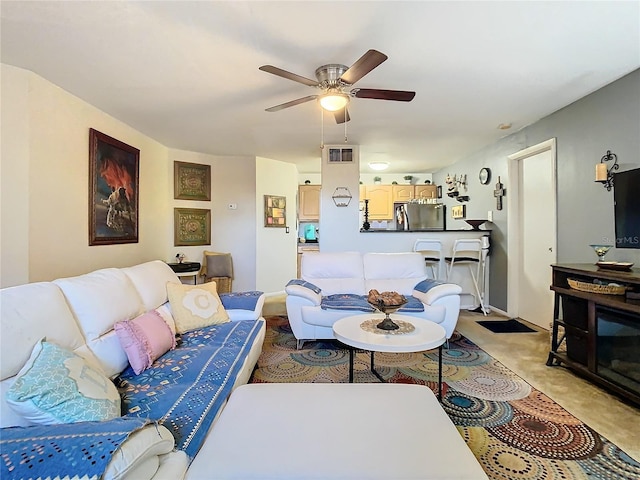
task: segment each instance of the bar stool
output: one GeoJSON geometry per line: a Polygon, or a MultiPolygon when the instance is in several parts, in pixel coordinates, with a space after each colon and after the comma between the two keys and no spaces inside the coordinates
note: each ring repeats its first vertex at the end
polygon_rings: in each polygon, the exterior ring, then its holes
{"type": "Polygon", "coordinates": [[[414,244],[413,251],[421,253],[424,257],[426,266],[431,268],[433,279],[437,281],[440,277],[440,268],[442,257],[442,242],[438,240],[428,239],[417,239],[414,244]]]}
{"type": "Polygon", "coordinates": [[[483,314],[487,316],[487,310],[484,305],[483,296],[480,289],[479,283],[484,281],[484,262],[482,241],[479,239],[459,239],[454,242],[453,250],[450,257],[445,257],[445,261],[448,265],[446,278],[448,282],[455,265],[467,265],[471,279],[476,293],[471,293],[479,304],[483,314]]]}

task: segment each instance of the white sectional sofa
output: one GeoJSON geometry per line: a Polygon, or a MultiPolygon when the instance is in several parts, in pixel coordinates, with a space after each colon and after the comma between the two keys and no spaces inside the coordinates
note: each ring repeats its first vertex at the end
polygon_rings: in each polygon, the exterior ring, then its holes
{"type": "Polygon", "coordinates": [[[286,287],[286,307],[289,321],[300,349],[305,341],[334,338],[332,328],[333,324],[343,317],[373,310],[366,302],[366,296],[371,289],[382,291],[395,291],[409,298],[409,303],[398,313],[420,317],[442,325],[449,339],[453,333],[459,316],[461,286],[429,280],[424,259],[421,254],[410,252],[405,253],[305,252],[301,260],[301,280],[292,280],[286,287]]]}
{"type": "MultiPolygon", "coordinates": [[[[202,328],[192,336],[189,332],[182,335],[176,349],[168,352],[164,373],[167,377],[154,387],[150,380],[161,372],[163,356],[141,375],[134,376],[113,325],[159,308],[168,308],[167,284],[181,282],[168,265],[159,260],[125,268],[107,268],[76,277],[6,288],[0,291],[1,313],[0,416],[3,459],[10,449],[9,433],[32,434],[43,440],[45,447],[55,438],[57,443],[53,447],[63,458],[38,457],[38,452],[27,452],[34,466],[53,478],[57,472],[56,465],[70,461],[63,456],[74,450],[82,450],[96,458],[103,453],[94,442],[66,447],[62,438],[79,436],[79,432],[89,430],[90,437],[92,425],[113,422],[114,430],[121,430],[126,422],[137,425],[124,438],[100,478],[137,479],[182,479],[194,455],[206,441],[209,429],[224,406],[229,393],[237,386],[247,383],[261,353],[266,327],[261,315],[264,297],[260,292],[252,292],[255,298],[251,308],[226,309],[231,321],[215,327],[226,328],[223,338],[214,338],[213,327],[202,328]],[[73,424],[34,426],[10,408],[5,396],[34,348],[43,338],[79,355],[91,367],[113,380],[122,396],[122,418],[100,422],[78,422],[73,424]],[[197,364],[199,352],[210,350],[216,356],[232,342],[239,353],[232,359],[216,357],[217,361],[203,359],[197,364]],[[176,438],[186,433],[180,429],[190,416],[196,417],[195,425],[187,425],[189,438],[176,438]],[[218,370],[224,362],[231,364],[227,369],[218,370]]],[[[18,463],[6,456],[0,476],[18,474],[18,463]]]]}

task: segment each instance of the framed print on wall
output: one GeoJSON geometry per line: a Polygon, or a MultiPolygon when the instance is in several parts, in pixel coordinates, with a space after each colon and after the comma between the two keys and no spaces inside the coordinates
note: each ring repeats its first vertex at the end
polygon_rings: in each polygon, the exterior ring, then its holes
{"type": "Polygon", "coordinates": [[[211,241],[211,211],[208,209],[174,208],[174,246],[189,246],[210,245],[211,241]]]}
{"type": "Polygon", "coordinates": [[[282,196],[264,195],[264,227],[286,227],[286,197],[282,196]]]}
{"type": "Polygon", "coordinates": [[[106,245],[138,242],[139,210],[139,150],[103,133],[90,128],[89,133],[89,245],[106,245]]]}
{"type": "Polygon", "coordinates": [[[208,165],[174,161],[174,199],[207,201],[211,200],[211,167],[208,165]]]}

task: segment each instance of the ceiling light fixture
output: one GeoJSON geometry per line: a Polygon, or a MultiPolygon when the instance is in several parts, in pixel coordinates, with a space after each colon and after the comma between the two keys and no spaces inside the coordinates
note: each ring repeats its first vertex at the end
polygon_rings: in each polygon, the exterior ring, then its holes
{"type": "Polygon", "coordinates": [[[507,130],[511,128],[512,126],[512,124],[510,123],[501,123],[498,127],[498,129],[503,130],[507,130]]]}
{"type": "Polygon", "coordinates": [[[367,165],[373,170],[379,171],[386,170],[389,166],[389,162],[377,161],[375,162],[371,162],[367,165]]]}
{"type": "Polygon", "coordinates": [[[333,112],[341,110],[346,107],[349,103],[350,99],[347,94],[334,92],[329,92],[329,93],[319,96],[319,102],[323,109],[333,112]]]}

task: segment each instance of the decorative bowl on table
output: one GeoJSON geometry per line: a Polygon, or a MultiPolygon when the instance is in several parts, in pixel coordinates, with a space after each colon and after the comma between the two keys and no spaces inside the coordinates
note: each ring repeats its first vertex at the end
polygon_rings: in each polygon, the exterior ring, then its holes
{"type": "Polygon", "coordinates": [[[404,300],[404,302],[396,304],[391,305],[385,304],[381,301],[377,302],[373,302],[369,301],[368,302],[373,308],[385,314],[385,318],[381,322],[377,324],[376,328],[383,330],[395,330],[401,327],[397,324],[390,318],[390,314],[397,312],[401,308],[407,303],[406,297],[402,297],[404,300]]]}
{"type": "Polygon", "coordinates": [[[472,219],[465,219],[465,222],[471,226],[473,230],[480,230],[480,226],[486,222],[488,220],[472,219]]]}
{"type": "Polygon", "coordinates": [[[606,254],[613,246],[614,245],[600,244],[593,244],[589,246],[592,247],[598,257],[599,262],[604,262],[604,259],[606,254]]]}

